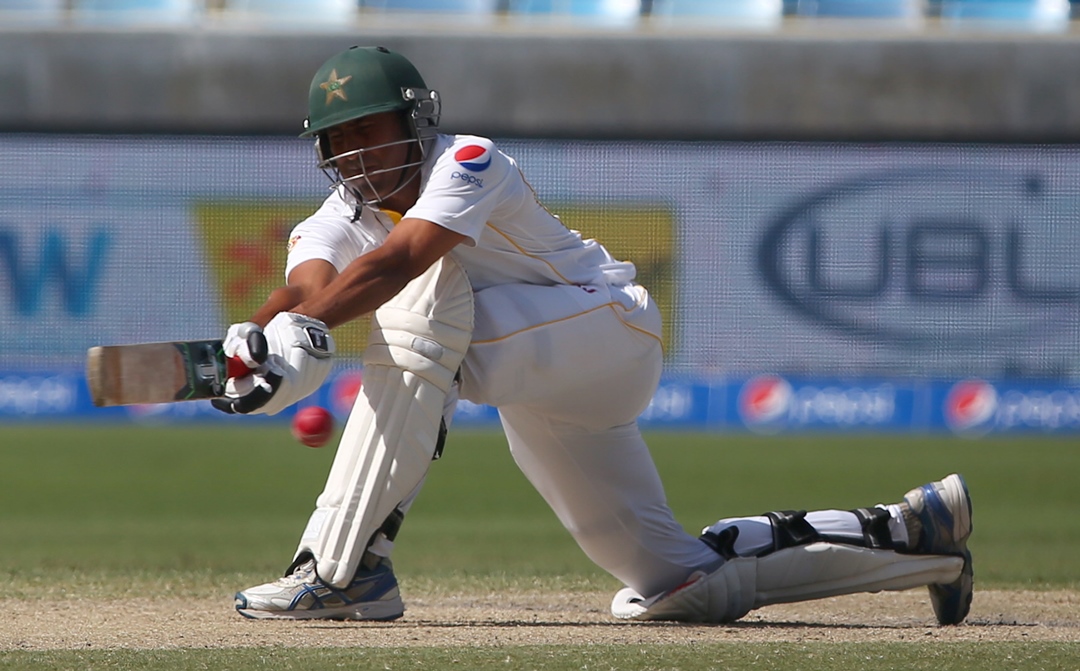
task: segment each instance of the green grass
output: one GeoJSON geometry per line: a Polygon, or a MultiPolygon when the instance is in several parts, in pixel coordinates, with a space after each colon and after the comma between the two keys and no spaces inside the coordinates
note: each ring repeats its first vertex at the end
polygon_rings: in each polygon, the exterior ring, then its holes
{"type": "Polygon", "coordinates": [[[618,670],[680,670],[725,671],[733,669],[844,671],[869,668],[878,671],[949,671],[956,670],[1003,671],[1076,670],[1080,644],[1008,643],[989,645],[978,643],[933,644],[903,643],[853,644],[804,643],[785,645],[757,643],[718,643],[682,645],[568,646],[522,646],[511,649],[494,648],[358,649],[269,649],[256,652],[240,649],[214,650],[116,651],[51,651],[47,653],[0,653],[0,669],[48,671],[84,670],[179,671],[210,669],[241,669],[284,671],[311,671],[317,669],[382,669],[390,671],[458,669],[476,671],[533,669],[545,671],[618,670]]]}
{"type": "MultiPolygon", "coordinates": [[[[293,442],[284,427],[253,428],[0,427],[0,547],[0,573],[29,598],[49,584],[116,595],[128,581],[138,589],[148,581],[174,584],[176,589],[201,593],[276,574],[286,565],[332,460],[333,449],[306,449],[293,442]],[[90,587],[80,588],[72,576],[90,579],[90,587]]],[[[656,433],[648,436],[674,512],[691,532],[722,517],[793,508],[847,508],[898,499],[909,487],[956,470],[964,472],[973,494],[976,531],[972,539],[980,585],[1002,587],[1076,587],[1080,582],[1072,561],[1080,552],[1080,498],[1072,476],[1080,471],[1080,450],[1074,438],[1000,438],[975,441],[934,437],[773,437],[656,433]]],[[[451,436],[445,458],[434,464],[427,483],[400,536],[396,564],[403,581],[418,579],[453,590],[476,583],[526,584],[539,579],[578,588],[608,589],[616,583],[586,559],[512,462],[500,433],[459,431],[451,436]]]]}
{"type": "MultiPolygon", "coordinates": [[[[103,598],[158,593],[221,598],[241,586],[265,581],[286,566],[332,460],[333,449],[311,450],[294,443],[284,426],[176,428],[6,425],[0,428],[0,576],[6,596],[30,599],[66,597],[103,598]]],[[[1072,481],[1080,470],[1080,446],[1075,438],[1019,437],[967,440],[944,437],[707,435],[656,432],[648,437],[677,518],[692,532],[720,518],[788,508],[847,508],[896,500],[910,487],[957,470],[965,473],[974,501],[976,575],[980,588],[1080,588],[1074,560],[1080,553],[1080,493],[1072,481]]],[[[998,669],[1075,668],[1079,650],[1072,644],[790,644],[546,647],[361,650],[316,649],[0,652],[0,669],[339,668],[469,668],[608,669],[809,668],[998,669]]],[[[443,459],[434,464],[423,493],[406,520],[394,561],[406,593],[494,592],[501,589],[615,590],[618,584],[586,559],[512,462],[500,433],[454,431],[443,459]]]]}

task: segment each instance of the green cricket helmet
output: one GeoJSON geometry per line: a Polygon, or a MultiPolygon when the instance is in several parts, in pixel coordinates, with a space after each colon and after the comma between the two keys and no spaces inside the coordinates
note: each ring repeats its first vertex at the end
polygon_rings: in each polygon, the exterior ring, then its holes
{"type": "MultiPolygon", "coordinates": [[[[437,133],[441,105],[437,91],[428,89],[422,77],[413,64],[403,56],[382,47],[358,47],[354,46],[332,57],[318,70],[311,83],[308,102],[309,112],[302,137],[315,137],[320,167],[331,180],[333,188],[360,180],[367,181],[367,176],[422,164],[437,133]],[[353,150],[334,156],[326,132],[331,127],[371,115],[397,110],[407,118],[410,137],[397,142],[353,150]],[[343,158],[358,159],[362,166],[364,152],[396,144],[415,143],[419,146],[419,159],[402,165],[369,172],[362,170],[360,175],[343,178],[336,163],[343,158]]],[[[354,187],[349,190],[366,204],[373,204],[392,195],[405,186],[406,181],[387,194],[376,194],[376,199],[364,198],[354,187]]],[[[419,174],[418,169],[409,181],[419,174]]]]}

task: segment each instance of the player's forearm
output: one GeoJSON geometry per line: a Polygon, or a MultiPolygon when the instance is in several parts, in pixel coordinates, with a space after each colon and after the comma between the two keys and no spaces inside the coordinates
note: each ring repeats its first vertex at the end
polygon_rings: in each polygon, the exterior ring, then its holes
{"type": "Polygon", "coordinates": [[[465,239],[463,235],[426,220],[405,218],[396,225],[382,245],[356,259],[338,275],[318,290],[310,292],[307,298],[293,309],[297,312],[322,320],[332,328],[373,311],[392,298],[410,281],[421,274],[440,258],[465,239]]]}
{"type": "Polygon", "coordinates": [[[312,259],[299,264],[289,272],[287,284],[272,291],[264,303],[249,320],[264,327],[278,313],[288,311],[296,311],[297,306],[315,293],[320,291],[332,282],[337,275],[336,269],[330,262],[319,259],[312,259]]]}
{"type": "Polygon", "coordinates": [[[297,312],[324,321],[330,329],[372,312],[399,292],[414,276],[398,264],[373,264],[369,258],[362,262],[355,262],[322,290],[315,292],[292,309],[297,312]]]}
{"type": "Polygon", "coordinates": [[[274,289],[264,303],[249,320],[264,327],[277,313],[285,311],[293,311],[307,297],[308,291],[304,286],[289,285],[274,289]]]}

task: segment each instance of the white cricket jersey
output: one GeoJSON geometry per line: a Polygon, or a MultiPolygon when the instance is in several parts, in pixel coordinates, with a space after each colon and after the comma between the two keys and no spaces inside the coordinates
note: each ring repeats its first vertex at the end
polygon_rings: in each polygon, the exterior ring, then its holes
{"type": "MultiPolygon", "coordinates": [[[[627,284],[634,279],[636,271],[632,263],[615,261],[603,246],[570,229],[540,204],[514,160],[498,150],[490,139],[466,135],[438,135],[431,154],[422,167],[420,197],[403,217],[424,219],[466,236],[467,240],[449,253],[464,267],[475,290],[506,283],[549,285],[627,284]]],[[[356,206],[352,195],[339,187],[313,215],[295,227],[290,238],[286,275],[300,263],[316,258],[331,262],[341,273],[350,262],[383,242],[398,216],[365,206],[359,219],[354,222],[356,206]]]]}

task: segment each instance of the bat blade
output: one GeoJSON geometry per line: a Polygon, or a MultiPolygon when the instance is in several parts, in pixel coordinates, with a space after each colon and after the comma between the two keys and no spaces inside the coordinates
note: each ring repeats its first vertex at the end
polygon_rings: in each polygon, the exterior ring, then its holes
{"type": "Polygon", "coordinates": [[[227,365],[220,340],[200,340],[91,347],[87,353],[87,377],[92,400],[97,407],[139,404],[164,403],[222,397],[227,376],[227,365]]]}

